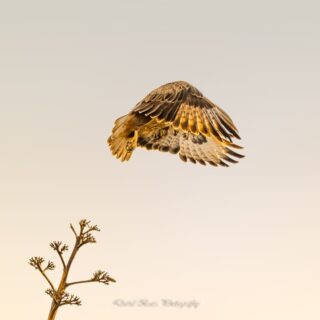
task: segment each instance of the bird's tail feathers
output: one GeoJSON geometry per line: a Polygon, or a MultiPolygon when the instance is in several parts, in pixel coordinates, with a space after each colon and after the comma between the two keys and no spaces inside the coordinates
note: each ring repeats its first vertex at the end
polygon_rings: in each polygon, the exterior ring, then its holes
{"type": "Polygon", "coordinates": [[[115,121],[115,125],[110,136],[107,141],[111,150],[112,154],[122,161],[128,161],[130,158],[134,149],[133,145],[134,145],[132,137],[128,137],[127,127],[125,124],[128,119],[131,115],[126,115],[124,116],[119,118],[115,121]]]}

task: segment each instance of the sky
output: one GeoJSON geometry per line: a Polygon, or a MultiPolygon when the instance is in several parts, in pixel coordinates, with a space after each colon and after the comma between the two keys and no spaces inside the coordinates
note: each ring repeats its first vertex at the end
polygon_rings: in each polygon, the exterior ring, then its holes
{"type": "MultiPolygon", "coordinates": [[[[0,295],[2,314],[11,319],[20,319],[28,313],[34,319],[42,319],[48,315],[51,300],[45,294],[46,282],[27,262],[30,257],[39,256],[60,262],[48,245],[53,239],[72,244],[74,239],[68,225],[86,217],[101,228],[96,244],[84,247],[76,258],[69,278],[74,281],[88,278],[97,269],[105,269],[118,282],[107,287],[98,284],[76,285],[69,291],[81,297],[83,307],[62,307],[56,319],[161,319],[165,318],[216,320],[319,319],[320,278],[319,187],[319,75],[320,71],[319,6],[318,1],[185,1],[175,0],[97,1],[14,1],[0,3],[0,147],[0,213],[2,228],[0,236],[2,288],[0,295]],[[228,169],[184,163],[176,156],[137,148],[129,162],[122,163],[112,156],[106,143],[115,119],[129,112],[148,92],[165,83],[178,80],[188,81],[231,116],[238,128],[246,157],[228,169]],[[182,308],[163,306],[163,299],[181,302],[197,301],[197,307],[182,308]],[[141,299],[151,305],[141,307],[141,299]]],[[[61,268],[49,274],[58,282],[61,268]]]]}

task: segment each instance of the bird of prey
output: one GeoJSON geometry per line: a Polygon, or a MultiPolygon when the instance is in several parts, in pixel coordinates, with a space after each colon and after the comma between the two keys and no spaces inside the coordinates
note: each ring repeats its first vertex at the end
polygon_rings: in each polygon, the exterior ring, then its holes
{"type": "Polygon", "coordinates": [[[190,84],[184,81],[177,81],[163,85],[152,91],[134,107],[132,111],[116,120],[111,136],[107,140],[113,155],[123,161],[128,161],[136,147],[144,147],[150,150],[159,150],[175,154],[179,153],[180,158],[185,161],[197,162],[204,165],[208,163],[214,166],[228,166],[227,162],[232,163],[238,162],[233,158],[242,158],[242,155],[232,150],[243,148],[231,142],[233,138],[241,139],[237,129],[230,117],[220,108],[203,95],[200,91],[190,84]]]}

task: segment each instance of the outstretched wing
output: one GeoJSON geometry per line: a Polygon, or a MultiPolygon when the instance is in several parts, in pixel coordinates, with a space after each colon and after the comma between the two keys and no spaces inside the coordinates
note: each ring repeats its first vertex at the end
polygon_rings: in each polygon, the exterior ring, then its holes
{"type": "Polygon", "coordinates": [[[156,120],[160,123],[164,123],[172,125],[174,129],[187,133],[191,133],[195,135],[202,135],[206,137],[213,137],[221,142],[232,142],[233,137],[240,139],[237,129],[230,117],[220,108],[205,97],[194,87],[186,82],[180,81],[164,85],[154,90],[141,101],[136,106],[133,110],[134,113],[141,114],[156,120]]]}
{"type": "Polygon", "coordinates": [[[174,153],[179,153],[180,158],[184,161],[190,161],[194,163],[198,162],[204,165],[208,163],[214,166],[228,166],[227,162],[234,163],[238,162],[233,158],[241,158],[244,156],[231,150],[227,145],[212,137],[207,137],[201,134],[186,133],[181,130],[177,130],[170,126],[168,127],[164,127],[149,132],[145,131],[138,139],[138,145],[146,148],[150,150],[157,150],[174,153]]]}

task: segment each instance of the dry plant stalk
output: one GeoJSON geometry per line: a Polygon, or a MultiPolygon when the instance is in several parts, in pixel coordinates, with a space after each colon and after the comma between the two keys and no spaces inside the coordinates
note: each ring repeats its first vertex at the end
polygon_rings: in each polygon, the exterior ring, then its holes
{"type": "Polygon", "coordinates": [[[96,242],[96,239],[92,236],[92,232],[96,231],[100,231],[97,226],[98,225],[91,226],[90,221],[84,220],[79,221],[79,231],[78,233],[71,223],[70,227],[75,237],[75,243],[68,260],[64,259],[64,253],[68,250],[68,246],[59,241],[50,242],[50,247],[55,251],[56,251],[61,261],[63,268],[62,276],[58,287],[55,287],[47,274],[47,271],[55,270],[55,264],[51,261],[46,262],[48,263],[44,267],[45,260],[41,257],[33,257],[29,260],[29,264],[41,273],[48,283],[50,287],[45,291],[52,299],[48,320],[53,320],[56,316],[59,307],[66,305],[81,305],[81,301],[80,298],[73,294],[66,292],[66,288],[76,284],[97,282],[102,283],[107,285],[111,282],[117,282],[109,276],[107,272],[101,270],[95,271],[90,279],[72,282],[67,282],[67,281],[71,266],[78,251],[83,245],[96,242]]]}

